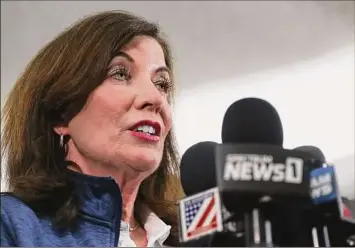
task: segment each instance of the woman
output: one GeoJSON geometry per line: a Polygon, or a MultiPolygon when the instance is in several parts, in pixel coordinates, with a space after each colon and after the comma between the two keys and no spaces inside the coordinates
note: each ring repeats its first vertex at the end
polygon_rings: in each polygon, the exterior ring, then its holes
{"type": "Polygon", "coordinates": [[[151,246],[174,245],[177,241],[177,201],[183,197],[179,178],[178,161],[172,126],[171,106],[174,86],[173,82],[171,54],[169,47],[155,24],[126,12],[110,11],[90,16],[82,20],[61,34],[43,48],[33,59],[16,83],[6,102],[3,113],[2,155],[6,156],[8,182],[11,193],[1,195],[1,246],[151,246]]]}

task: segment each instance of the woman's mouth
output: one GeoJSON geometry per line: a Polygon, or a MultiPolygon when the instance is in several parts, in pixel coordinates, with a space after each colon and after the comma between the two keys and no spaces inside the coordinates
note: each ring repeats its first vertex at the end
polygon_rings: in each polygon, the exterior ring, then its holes
{"type": "Polygon", "coordinates": [[[160,131],[161,129],[159,123],[147,120],[145,120],[137,123],[129,130],[131,130],[131,134],[141,139],[149,141],[159,141],[160,131]]]}

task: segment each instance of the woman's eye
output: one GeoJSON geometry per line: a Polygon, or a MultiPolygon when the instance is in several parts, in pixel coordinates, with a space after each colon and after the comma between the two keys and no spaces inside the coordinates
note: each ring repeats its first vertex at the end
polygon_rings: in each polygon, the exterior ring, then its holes
{"type": "Polygon", "coordinates": [[[155,82],[154,83],[158,90],[163,92],[165,93],[169,93],[171,91],[172,87],[172,82],[166,79],[163,79],[159,80],[155,82]]]}
{"type": "Polygon", "coordinates": [[[129,80],[129,74],[127,70],[119,70],[117,71],[113,74],[113,76],[114,78],[121,81],[128,80],[129,80]]]}
{"type": "Polygon", "coordinates": [[[130,75],[128,69],[123,67],[121,68],[114,68],[114,69],[110,71],[109,76],[117,80],[121,81],[125,81],[130,79],[130,75]]]}

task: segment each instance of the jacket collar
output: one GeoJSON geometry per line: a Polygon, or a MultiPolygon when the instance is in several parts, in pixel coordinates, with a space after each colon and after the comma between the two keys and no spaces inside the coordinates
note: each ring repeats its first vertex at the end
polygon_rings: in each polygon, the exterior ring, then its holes
{"type": "Polygon", "coordinates": [[[118,185],[112,177],[99,177],[87,175],[73,171],[69,169],[69,176],[71,180],[76,186],[76,193],[79,199],[80,203],[80,211],[86,215],[99,219],[106,222],[112,223],[113,220],[121,220],[122,204],[122,196],[118,185]]]}
{"type": "MultiPolygon", "coordinates": [[[[128,235],[125,239],[125,233],[129,234],[128,229],[128,225],[124,222],[121,222],[122,204],[122,196],[118,185],[112,177],[100,177],[87,175],[68,169],[70,178],[76,187],[76,193],[79,198],[80,203],[80,211],[87,216],[95,218],[108,223],[112,223],[114,219],[118,223],[120,223],[121,229],[127,229],[127,230],[121,230],[122,238],[125,243],[133,244],[128,235]]],[[[147,231],[148,246],[161,246],[170,234],[171,226],[166,224],[154,213],[146,206],[142,210],[145,217],[144,229],[147,231]]]]}

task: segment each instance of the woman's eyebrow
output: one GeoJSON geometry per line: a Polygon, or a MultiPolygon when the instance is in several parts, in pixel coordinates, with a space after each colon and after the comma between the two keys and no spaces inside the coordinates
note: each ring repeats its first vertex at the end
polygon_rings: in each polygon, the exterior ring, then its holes
{"type": "Polygon", "coordinates": [[[116,55],[112,61],[111,65],[112,64],[113,64],[115,60],[115,58],[119,57],[123,57],[130,61],[130,62],[134,63],[134,59],[129,55],[126,53],[122,51],[119,51],[116,55]]]}
{"type": "MultiPolygon", "coordinates": [[[[124,52],[123,51],[119,51],[116,55],[115,58],[119,57],[123,57],[127,59],[128,60],[133,63],[135,62],[133,58],[131,56],[124,52]]],[[[155,73],[163,72],[167,72],[171,77],[171,71],[168,67],[164,66],[162,66],[158,68],[155,71],[155,73]]],[[[111,64],[114,64],[114,60],[115,60],[114,58],[111,64]]]]}
{"type": "Polygon", "coordinates": [[[163,72],[167,72],[171,77],[171,72],[169,68],[165,66],[162,66],[158,68],[155,70],[155,73],[163,72]]]}

